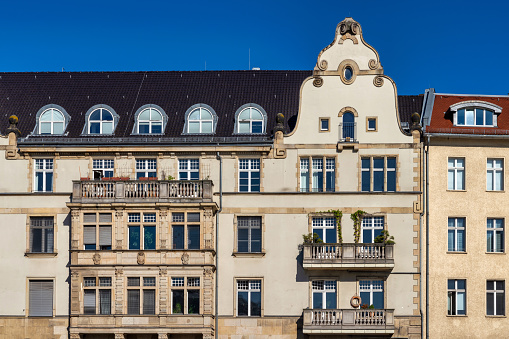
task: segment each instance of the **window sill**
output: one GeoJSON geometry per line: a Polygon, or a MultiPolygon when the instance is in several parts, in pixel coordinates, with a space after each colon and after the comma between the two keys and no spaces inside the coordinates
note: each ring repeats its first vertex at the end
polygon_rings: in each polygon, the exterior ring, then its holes
{"type": "Polygon", "coordinates": [[[58,253],[58,252],[45,253],[33,252],[25,252],[24,256],[27,257],[56,257],[58,253]]]}
{"type": "Polygon", "coordinates": [[[504,255],[507,253],[503,252],[485,252],[485,254],[494,255],[504,255]]]}
{"type": "Polygon", "coordinates": [[[466,318],[469,316],[467,315],[446,315],[446,317],[455,318],[466,318]]]}
{"type": "Polygon", "coordinates": [[[466,254],[469,252],[463,251],[448,251],[445,253],[450,254],[466,254]]]}
{"type": "Polygon", "coordinates": [[[452,189],[448,189],[445,191],[450,192],[467,192],[466,190],[452,189]]]}
{"type": "Polygon", "coordinates": [[[486,318],[507,318],[507,316],[505,315],[486,315],[486,318]]]}
{"type": "Polygon", "coordinates": [[[486,190],[486,192],[495,193],[505,193],[505,191],[503,190],[486,190]]]}
{"type": "Polygon", "coordinates": [[[232,256],[237,257],[244,257],[251,258],[264,257],[266,253],[264,252],[234,252],[233,251],[232,256]]]}

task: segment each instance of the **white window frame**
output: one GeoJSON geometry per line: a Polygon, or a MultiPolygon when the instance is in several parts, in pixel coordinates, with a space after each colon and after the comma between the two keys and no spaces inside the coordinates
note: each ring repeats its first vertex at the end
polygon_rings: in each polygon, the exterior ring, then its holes
{"type": "Polygon", "coordinates": [[[322,309],[327,309],[326,307],[327,301],[327,297],[326,299],[328,293],[334,293],[335,298],[336,302],[336,308],[338,304],[337,296],[338,298],[337,287],[337,281],[333,280],[312,280],[311,306],[314,310],[315,293],[321,293],[322,303],[322,309]]]}
{"type": "Polygon", "coordinates": [[[467,315],[467,299],[466,288],[467,283],[466,279],[448,279],[447,282],[447,286],[448,310],[448,315],[451,316],[462,316],[467,315]],[[458,294],[463,292],[464,296],[464,314],[458,314],[458,294]],[[456,300],[455,304],[456,306],[454,310],[452,310],[452,305],[449,305],[449,303],[452,303],[451,297],[449,296],[454,295],[455,300],[456,300]],[[464,281],[465,285],[465,288],[463,289],[458,288],[458,281],[464,281]],[[449,281],[454,281],[454,287],[453,289],[449,289],[449,281]],[[451,310],[449,312],[449,306],[451,306],[451,310]]]}
{"type": "Polygon", "coordinates": [[[213,134],[214,132],[214,115],[211,111],[204,107],[195,107],[187,116],[187,133],[190,134],[213,134]],[[197,123],[199,126],[199,132],[191,132],[190,129],[191,123],[197,123]],[[211,127],[211,131],[203,131],[203,127],[204,123],[210,123],[211,127]],[[199,113],[199,119],[193,120],[189,119],[191,115],[196,112],[197,110],[199,113]],[[202,111],[204,111],[208,114],[210,115],[210,119],[202,118],[202,111]]]}
{"type": "MultiPolygon", "coordinates": [[[[236,286],[236,316],[239,316],[238,312],[239,308],[238,303],[239,305],[239,292],[248,292],[248,313],[247,317],[261,317],[263,314],[263,302],[262,283],[262,279],[248,279],[240,278],[235,280],[236,286]],[[259,291],[260,295],[260,315],[251,315],[251,294],[259,291]],[[247,282],[247,288],[245,288],[243,282],[247,282]]],[[[245,314],[241,316],[246,316],[245,314]]]]}
{"type": "Polygon", "coordinates": [[[158,222],[157,212],[150,212],[128,212],[127,233],[127,248],[130,250],[148,250],[153,251],[158,249],[157,240],[158,242],[158,232],[157,228],[158,222]],[[145,249],[145,227],[154,227],[155,233],[154,248],[150,249],[145,249]],[[130,249],[130,235],[129,228],[131,227],[139,227],[139,240],[140,244],[139,249],[130,249]],[[133,218],[137,215],[139,216],[139,220],[133,218]],[[156,217],[152,220],[152,216],[156,217]]]}
{"type": "Polygon", "coordinates": [[[164,116],[157,108],[153,107],[146,107],[138,112],[136,122],[136,133],[139,134],[163,134],[164,132],[164,116]],[[149,128],[149,132],[140,132],[140,123],[148,123],[149,128]],[[149,112],[149,118],[148,120],[144,120],[140,119],[141,114],[148,110],[149,112]],[[161,128],[161,132],[155,133],[157,132],[153,132],[153,126],[157,125],[160,124],[161,128]],[[160,119],[152,119],[152,111],[156,112],[159,115],[160,119]]]}
{"type": "Polygon", "coordinates": [[[56,108],[49,108],[40,114],[39,119],[39,134],[44,135],[61,135],[65,132],[66,128],[66,121],[65,116],[61,111],[56,108]],[[54,128],[55,130],[55,124],[60,124],[60,122],[63,126],[62,133],[55,133],[54,128]],[[42,133],[42,125],[44,124],[49,124],[50,126],[50,133],[42,133]],[[62,119],[63,120],[54,120],[53,117],[53,112],[54,112],[61,115],[62,119]],[[48,113],[51,114],[51,120],[42,120],[43,115],[48,114],[48,113]]]}
{"type": "Polygon", "coordinates": [[[236,243],[235,245],[237,253],[264,253],[263,242],[263,216],[253,216],[243,215],[241,216],[236,216],[236,224],[237,228],[236,233],[236,243]],[[248,251],[242,252],[239,251],[239,234],[241,229],[248,229],[248,251]],[[253,230],[257,230],[258,229],[260,233],[260,251],[254,251],[252,247],[253,240],[252,237],[253,230]],[[247,225],[240,225],[242,221],[246,221],[247,225]],[[255,224],[259,221],[259,225],[255,224]]]}
{"type": "Polygon", "coordinates": [[[199,158],[195,158],[191,159],[179,159],[179,176],[178,180],[199,180],[200,176],[200,163],[199,158]],[[198,177],[196,179],[192,179],[191,173],[198,173],[198,177]]]}
{"type": "Polygon", "coordinates": [[[53,192],[53,187],[55,182],[54,169],[54,159],[34,159],[34,188],[33,192],[53,192]],[[43,189],[38,191],[37,187],[37,173],[43,173],[43,189]],[[50,190],[46,190],[47,182],[47,174],[51,172],[52,184],[50,190]]]}
{"type": "Polygon", "coordinates": [[[359,296],[361,292],[368,293],[369,293],[370,298],[369,302],[365,300],[361,300],[363,304],[373,305],[374,298],[374,293],[378,292],[382,292],[383,293],[384,301],[384,309],[385,307],[385,281],[381,279],[359,279],[358,287],[359,291],[359,296]],[[365,284],[368,283],[367,285],[365,284]]]}
{"type": "MultiPolygon", "coordinates": [[[[313,216],[312,219],[312,232],[314,235],[315,231],[315,230],[320,229],[324,233],[322,233],[325,237],[326,238],[326,230],[330,230],[331,229],[335,230],[336,240],[334,243],[338,242],[337,241],[337,231],[336,218],[334,217],[323,217],[313,216]]],[[[327,240],[327,239],[323,239],[319,238],[324,242],[322,243],[332,243],[327,240]]]]}
{"type": "Polygon", "coordinates": [[[452,250],[448,248],[449,253],[450,252],[465,252],[466,250],[466,218],[464,217],[449,217],[448,220],[448,235],[450,231],[454,231],[454,239],[453,243],[454,245],[452,250]],[[460,251],[458,244],[459,244],[458,237],[458,231],[463,231],[463,245],[464,249],[460,251]],[[463,220],[463,225],[465,226],[458,226],[458,221],[459,219],[463,220]],[[453,226],[449,225],[449,222],[451,219],[455,221],[453,226]]]}
{"type": "Polygon", "coordinates": [[[239,175],[238,182],[239,192],[245,193],[246,192],[261,192],[261,159],[238,159],[239,169],[239,175]],[[248,173],[248,179],[247,191],[240,191],[241,183],[240,185],[241,177],[240,172],[244,172],[248,173]],[[253,181],[252,173],[255,172],[259,173],[259,189],[254,191],[253,186],[252,179],[253,181]]]}
{"type": "Polygon", "coordinates": [[[300,192],[335,192],[336,180],[336,157],[308,157],[302,156],[299,161],[300,165],[300,169],[299,188],[300,192]],[[332,181],[330,184],[331,188],[327,188],[327,179],[329,173],[332,173],[332,181]],[[321,174],[322,186],[319,188],[319,177],[321,174]]]}
{"type": "Polygon", "coordinates": [[[504,253],[505,249],[505,220],[502,218],[488,218],[487,221],[487,236],[491,231],[492,235],[492,248],[491,252],[487,247],[487,253],[504,253]],[[497,240],[497,234],[501,234],[500,235],[502,242],[501,248],[498,248],[496,238],[497,240]],[[501,222],[501,227],[497,227],[497,222],[501,222]],[[493,227],[489,227],[489,222],[491,221],[493,227]]]}
{"type": "Polygon", "coordinates": [[[136,179],[139,180],[138,177],[138,173],[141,173],[145,175],[139,177],[150,177],[148,173],[156,173],[153,177],[157,178],[157,159],[136,159],[136,179]]]}
{"type": "Polygon", "coordinates": [[[105,134],[110,135],[114,133],[115,127],[115,118],[112,112],[105,108],[97,108],[92,111],[88,117],[87,130],[88,134],[93,135],[100,135],[105,134]],[[91,124],[93,123],[99,123],[99,133],[92,133],[91,130],[91,124]],[[111,133],[104,133],[103,130],[103,125],[109,123],[107,124],[111,123],[112,127],[111,129],[112,129],[111,133]],[[92,120],[91,117],[96,111],[99,111],[100,115],[100,119],[98,120],[92,120]],[[110,115],[111,116],[111,120],[104,120],[103,118],[105,113],[110,115]]]}
{"type": "Polygon", "coordinates": [[[398,163],[398,157],[394,155],[374,155],[370,156],[361,156],[360,160],[361,162],[361,171],[360,190],[363,192],[396,192],[398,189],[398,175],[397,171],[398,163]],[[375,172],[383,172],[383,178],[384,182],[382,191],[374,190],[375,186],[375,172]],[[388,172],[394,172],[394,180],[395,190],[388,190],[388,172]],[[363,173],[368,171],[369,175],[369,191],[363,190],[363,173]],[[374,168],[374,158],[382,158],[384,163],[383,164],[383,168],[374,168]],[[362,167],[362,160],[367,159],[369,160],[369,168],[362,167]],[[388,159],[394,159],[395,163],[395,167],[388,167],[388,159]]]}
{"type": "Polygon", "coordinates": [[[179,276],[181,277],[172,277],[170,282],[171,286],[170,301],[170,314],[179,314],[183,315],[192,314],[202,314],[201,307],[202,300],[201,285],[201,277],[197,277],[193,276],[185,277],[179,276]],[[189,291],[199,291],[199,307],[197,313],[189,313],[189,291]],[[184,298],[182,307],[183,307],[182,313],[174,313],[173,310],[174,297],[173,293],[178,290],[179,291],[183,291],[184,298]]]}
{"type": "Polygon", "coordinates": [[[265,133],[265,117],[263,113],[257,108],[251,106],[243,109],[238,113],[237,117],[238,121],[237,126],[237,133],[240,134],[261,134],[265,133]],[[256,132],[258,133],[253,132],[253,122],[261,122],[262,130],[261,132],[256,132]],[[242,132],[240,131],[241,127],[241,123],[247,123],[245,122],[249,123],[249,132],[242,132]],[[250,110],[249,113],[249,118],[247,119],[240,119],[241,114],[246,110],[250,110]],[[261,119],[256,119],[252,118],[252,110],[253,110],[257,112],[261,115],[261,119]]]}
{"type": "MultiPolygon", "coordinates": [[[[189,227],[199,226],[200,235],[202,231],[202,222],[203,218],[200,212],[195,210],[190,210],[188,211],[176,211],[172,212],[171,219],[169,240],[171,243],[171,248],[178,250],[190,250],[189,245],[190,241],[189,234],[189,227]],[[181,249],[174,248],[174,226],[182,226],[184,230],[183,238],[184,244],[183,248],[181,249]],[[189,214],[196,214],[200,217],[198,221],[190,221],[189,214]],[[179,218],[183,215],[182,219],[179,218]]],[[[198,249],[202,249],[202,241],[200,236],[198,240],[198,245],[198,249]]],[[[197,248],[194,248],[195,251],[197,248]]]]}
{"type": "Polygon", "coordinates": [[[375,237],[374,234],[375,230],[384,230],[385,224],[385,216],[364,216],[362,219],[361,226],[360,239],[361,243],[365,243],[364,234],[363,230],[369,230],[374,241],[375,237]]]}
{"type": "Polygon", "coordinates": [[[465,158],[459,157],[449,157],[448,160],[448,190],[465,190],[465,158]],[[462,174],[461,187],[459,187],[458,182],[458,175],[462,174]],[[450,185],[451,181],[452,176],[452,186],[450,185]],[[453,164],[450,163],[452,160],[453,164]]]}
{"type": "Polygon", "coordinates": [[[505,316],[505,280],[487,280],[486,289],[486,315],[489,316],[505,316]],[[497,307],[497,296],[498,294],[502,294],[503,306],[504,310],[503,314],[498,314],[496,313],[497,307]],[[488,294],[492,294],[493,296],[493,314],[489,314],[488,309],[488,294]],[[489,283],[492,282],[494,286],[493,285],[493,289],[488,289],[488,283],[489,283]],[[502,289],[498,288],[499,283],[502,283],[502,289]]]}
{"type": "Polygon", "coordinates": [[[487,172],[486,183],[487,191],[503,191],[504,189],[504,159],[500,158],[488,158],[487,161],[487,172]],[[489,187],[489,182],[488,178],[491,174],[492,180],[492,185],[493,186],[489,187]],[[496,178],[500,172],[501,182],[499,183],[496,178]],[[496,167],[498,161],[502,162],[501,163],[501,167],[496,167]],[[500,183],[500,189],[496,189],[496,188],[500,183]],[[491,164],[491,168],[488,166],[491,164]]]}
{"type": "Polygon", "coordinates": [[[93,159],[93,178],[96,179],[96,173],[99,174],[97,179],[101,178],[110,177],[114,177],[114,159],[93,159]],[[111,172],[111,176],[106,174],[110,174],[108,173],[111,172]]]}
{"type": "Polygon", "coordinates": [[[53,216],[29,216],[30,223],[29,228],[29,253],[55,253],[55,225],[53,216]],[[33,233],[33,229],[41,229],[41,251],[37,252],[34,252],[33,247],[34,238],[33,233]],[[42,225],[34,225],[35,220],[41,220],[42,225]],[[47,237],[48,230],[50,231],[51,237],[47,237]],[[49,222],[52,225],[48,225],[49,222]],[[45,241],[46,238],[49,241],[45,241]]]}

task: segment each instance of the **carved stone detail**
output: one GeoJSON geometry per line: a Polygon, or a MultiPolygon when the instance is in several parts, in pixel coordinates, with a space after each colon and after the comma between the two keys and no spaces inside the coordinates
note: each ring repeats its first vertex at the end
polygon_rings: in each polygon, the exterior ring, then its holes
{"type": "Polygon", "coordinates": [[[207,267],[205,268],[204,269],[204,276],[211,276],[213,274],[214,270],[212,267],[207,267]]]}
{"type": "Polygon", "coordinates": [[[95,265],[99,265],[101,261],[101,255],[99,253],[95,253],[92,258],[95,265]]]}
{"type": "Polygon", "coordinates": [[[124,214],[124,211],[122,210],[116,210],[115,212],[115,216],[118,220],[118,218],[122,218],[124,214]]]}
{"type": "Polygon", "coordinates": [[[145,253],[141,252],[138,252],[137,257],[137,262],[140,266],[141,265],[145,264],[145,253]]]}
{"type": "Polygon", "coordinates": [[[121,250],[122,248],[122,240],[116,240],[116,248],[117,250],[121,250]]]}
{"type": "Polygon", "coordinates": [[[316,87],[321,87],[323,84],[323,78],[321,77],[314,77],[313,84],[316,87]]]}
{"type": "Polygon", "coordinates": [[[183,265],[188,265],[189,263],[189,258],[190,258],[189,254],[185,253],[183,253],[182,257],[181,255],[181,260],[183,265]]]}
{"type": "Polygon", "coordinates": [[[79,272],[76,270],[72,270],[71,273],[71,279],[77,279],[79,276],[79,272]]]}
{"type": "Polygon", "coordinates": [[[345,41],[349,39],[353,41],[354,44],[358,44],[358,40],[355,36],[348,33],[347,33],[341,37],[338,41],[338,44],[343,44],[344,42],[345,41]]]}
{"type": "Polygon", "coordinates": [[[168,334],[166,333],[158,333],[158,339],[168,339],[168,334]]]}
{"type": "Polygon", "coordinates": [[[208,209],[204,210],[204,216],[205,218],[209,218],[212,217],[213,214],[211,209],[208,209]]]}
{"type": "Polygon", "coordinates": [[[161,211],[160,209],[159,216],[162,218],[166,218],[168,215],[168,210],[166,209],[162,209],[161,211]]]}
{"type": "Polygon", "coordinates": [[[379,87],[383,86],[384,82],[384,80],[382,76],[376,76],[373,81],[374,86],[379,87]]]}
{"type": "Polygon", "coordinates": [[[125,335],[122,333],[115,333],[115,339],[125,339],[125,335]]]}
{"type": "Polygon", "coordinates": [[[76,209],[72,209],[74,210],[71,210],[71,214],[72,218],[79,218],[80,214],[80,211],[76,209]]]}
{"type": "Polygon", "coordinates": [[[325,60],[320,60],[322,61],[318,62],[317,67],[322,71],[323,71],[327,70],[328,64],[329,63],[325,60]]]}
{"type": "Polygon", "coordinates": [[[160,267],[159,270],[159,274],[160,276],[164,276],[167,275],[167,268],[165,267],[160,267]]]}
{"type": "Polygon", "coordinates": [[[116,268],[115,270],[115,274],[117,277],[123,275],[123,269],[121,268],[116,268]]]}
{"type": "Polygon", "coordinates": [[[368,63],[368,65],[371,70],[375,70],[375,69],[379,68],[379,63],[374,59],[370,59],[368,63]]]}
{"type": "Polygon", "coordinates": [[[357,22],[350,18],[346,18],[346,19],[342,21],[339,25],[340,33],[342,35],[344,35],[348,33],[355,35],[359,34],[360,30],[360,26],[357,22]]]}
{"type": "Polygon", "coordinates": [[[78,333],[70,333],[69,338],[72,339],[81,339],[81,335],[78,333]]]}

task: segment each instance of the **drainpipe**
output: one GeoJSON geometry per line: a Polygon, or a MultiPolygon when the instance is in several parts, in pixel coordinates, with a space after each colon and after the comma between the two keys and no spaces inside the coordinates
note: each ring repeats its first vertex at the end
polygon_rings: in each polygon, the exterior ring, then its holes
{"type": "Polygon", "coordinates": [[[218,267],[219,257],[218,253],[219,249],[218,243],[219,225],[219,215],[222,210],[222,198],[223,194],[222,189],[222,169],[223,163],[222,158],[218,151],[215,158],[220,161],[220,165],[219,184],[220,198],[219,209],[216,213],[216,229],[215,238],[216,256],[215,267],[216,265],[215,294],[215,338],[217,339],[219,338],[218,331],[218,299],[219,301],[218,294],[218,267]]]}
{"type": "Polygon", "coordinates": [[[426,226],[426,338],[429,338],[429,151],[430,137],[428,134],[427,138],[426,149],[426,177],[425,200],[426,226]]]}

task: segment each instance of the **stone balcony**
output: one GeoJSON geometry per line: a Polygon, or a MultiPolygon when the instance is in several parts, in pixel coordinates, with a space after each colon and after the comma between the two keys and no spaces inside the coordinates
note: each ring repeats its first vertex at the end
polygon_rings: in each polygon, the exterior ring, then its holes
{"type": "Polygon", "coordinates": [[[212,187],[213,185],[211,180],[190,181],[174,180],[170,181],[166,180],[82,180],[73,182],[72,203],[159,203],[212,202],[212,187]]]}
{"type": "Polygon", "coordinates": [[[376,336],[377,335],[386,335],[394,333],[394,310],[390,309],[355,309],[305,309],[303,316],[303,330],[304,334],[325,335],[343,334],[376,336]]]}
{"type": "Polygon", "coordinates": [[[345,270],[354,268],[360,270],[392,270],[394,267],[394,245],[387,245],[372,243],[345,243],[341,244],[337,243],[325,244],[323,243],[303,244],[303,268],[311,270],[318,270],[343,269],[345,270]]]}

